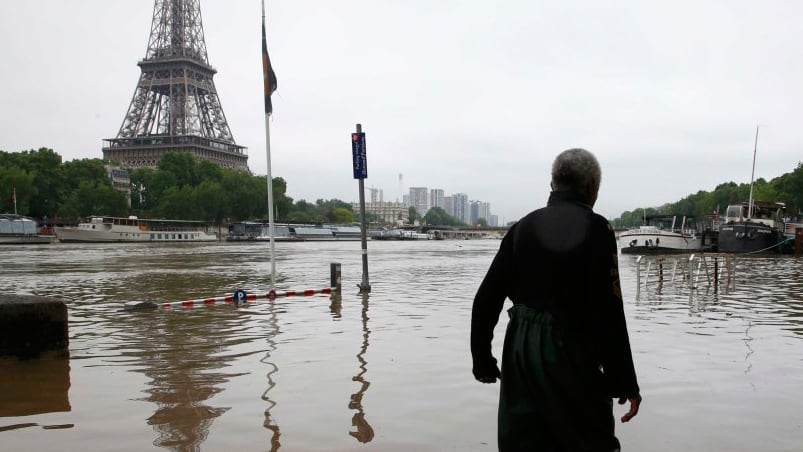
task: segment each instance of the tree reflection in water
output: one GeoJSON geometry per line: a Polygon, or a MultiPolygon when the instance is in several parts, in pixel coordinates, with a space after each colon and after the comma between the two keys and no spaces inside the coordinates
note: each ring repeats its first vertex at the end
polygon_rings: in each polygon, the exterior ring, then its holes
{"type": "Polygon", "coordinates": [[[374,435],[373,429],[366,419],[362,403],[362,399],[371,383],[362,377],[367,371],[367,362],[364,358],[369,344],[369,337],[370,331],[368,327],[368,319],[369,293],[362,293],[362,319],[363,339],[360,351],[356,356],[359,362],[360,372],[351,379],[362,384],[357,393],[352,394],[348,405],[350,409],[358,411],[352,416],[352,425],[356,427],[357,431],[351,431],[348,433],[362,443],[368,443],[373,439],[374,435]]]}

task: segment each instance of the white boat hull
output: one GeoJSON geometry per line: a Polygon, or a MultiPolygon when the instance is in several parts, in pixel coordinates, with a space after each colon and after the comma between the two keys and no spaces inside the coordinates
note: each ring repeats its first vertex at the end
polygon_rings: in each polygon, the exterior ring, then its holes
{"type": "Polygon", "coordinates": [[[83,223],[76,227],[55,227],[56,234],[60,242],[67,243],[119,243],[123,242],[144,243],[191,242],[211,242],[219,240],[217,235],[206,231],[194,230],[157,231],[142,230],[135,226],[100,224],[89,224],[83,223]]]}
{"type": "Polygon", "coordinates": [[[655,253],[688,253],[700,251],[702,248],[702,237],[697,235],[693,236],[670,231],[660,230],[644,231],[646,230],[630,230],[620,234],[619,239],[620,247],[622,252],[628,254],[655,253]]]}

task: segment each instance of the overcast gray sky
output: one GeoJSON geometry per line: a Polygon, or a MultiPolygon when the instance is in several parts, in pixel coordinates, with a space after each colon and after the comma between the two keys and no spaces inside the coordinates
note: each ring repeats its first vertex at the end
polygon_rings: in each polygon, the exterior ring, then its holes
{"type": "MultiPolygon", "coordinates": [[[[793,170],[803,158],[803,2],[792,0],[611,1],[341,0],[267,0],[268,47],[278,80],[271,123],[272,176],[285,178],[292,198],[358,200],[358,182],[353,179],[349,134],[359,122],[367,134],[368,174],[365,186],[383,189],[385,200],[401,199],[399,173],[405,194],[410,186],[425,186],[491,203],[491,211],[507,223],[544,204],[548,195],[550,162],[560,150],[582,146],[597,154],[604,172],[597,210],[610,219],[635,208],[657,206],[728,181],[750,183],[755,127],[761,124],[755,173],[768,180],[793,170]]],[[[0,0],[0,87],[0,149],[11,152],[50,146],[67,160],[102,157],[102,139],[116,136],[141,73],[136,64],[145,55],[153,10],[153,0],[0,0]]],[[[267,174],[262,93],[260,0],[201,0],[207,48],[221,102],[236,141],[249,149],[249,167],[256,174],[267,174]]]]}

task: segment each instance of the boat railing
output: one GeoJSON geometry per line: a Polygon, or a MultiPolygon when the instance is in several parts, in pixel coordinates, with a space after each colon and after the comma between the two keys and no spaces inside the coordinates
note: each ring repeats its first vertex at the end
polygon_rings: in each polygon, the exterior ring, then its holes
{"type": "Polygon", "coordinates": [[[636,257],[636,300],[640,298],[642,286],[646,290],[652,283],[660,290],[664,284],[673,285],[677,287],[689,289],[691,298],[693,292],[702,288],[712,288],[716,292],[722,288],[726,293],[736,289],[736,269],[737,257],[732,254],[716,254],[700,253],[687,256],[650,256],[640,255],[636,257]]]}
{"type": "Polygon", "coordinates": [[[803,228],[803,223],[789,222],[785,222],[784,225],[783,231],[784,235],[794,237],[797,229],[799,228],[803,228]]]}

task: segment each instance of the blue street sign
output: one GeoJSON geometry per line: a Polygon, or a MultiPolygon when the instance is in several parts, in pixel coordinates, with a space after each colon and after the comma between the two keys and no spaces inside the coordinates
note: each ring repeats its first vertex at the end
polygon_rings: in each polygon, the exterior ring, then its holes
{"type": "Polygon", "coordinates": [[[367,179],[367,160],[365,138],[365,133],[361,132],[351,133],[353,165],[353,175],[354,179],[367,179]]]}
{"type": "Polygon", "coordinates": [[[239,307],[243,306],[247,304],[247,294],[245,290],[239,289],[233,293],[233,300],[235,307],[239,307]]]}

